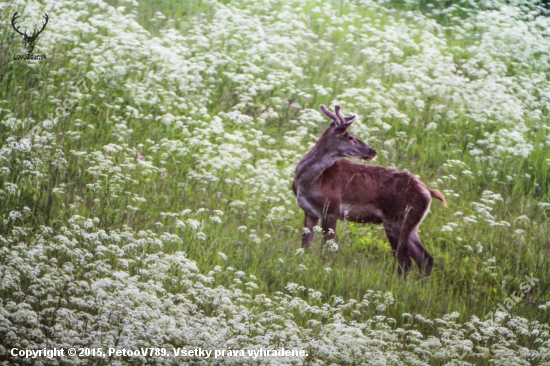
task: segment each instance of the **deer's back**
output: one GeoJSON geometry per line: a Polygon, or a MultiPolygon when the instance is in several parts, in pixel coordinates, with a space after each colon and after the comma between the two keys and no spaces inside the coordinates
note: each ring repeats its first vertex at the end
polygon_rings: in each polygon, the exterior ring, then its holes
{"type": "Polygon", "coordinates": [[[344,159],[338,159],[333,165],[324,171],[315,184],[318,192],[325,192],[330,201],[339,205],[342,216],[352,221],[363,222],[381,222],[381,217],[395,217],[396,219],[404,214],[407,205],[420,211],[424,211],[431,201],[429,190],[419,179],[407,172],[390,169],[382,167],[355,163],[344,159]]]}

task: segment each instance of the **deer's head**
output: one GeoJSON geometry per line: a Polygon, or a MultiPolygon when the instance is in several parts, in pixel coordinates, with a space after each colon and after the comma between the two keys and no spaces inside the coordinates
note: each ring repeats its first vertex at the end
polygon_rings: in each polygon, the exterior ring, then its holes
{"type": "Polygon", "coordinates": [[[34,48],[34,44],[39,36],[45,28],[48,22],[49,18],[47,14],[44,14],[45,22],[43,22],[42,29],[39,30],[35,29],[31,35],[28,35],[26,30],[23,32],[19,31],[19,26],[16,26],[16,21],[19,16],[17,10],[13,16],[11,22],[12,26],[17,33],[20,34],[23,39],[23,41],[27,43],[26,48],[28,54],[31,54],[34,48]]]}
{"type": "Polygon", "coordinates": [[[340,111],[341,107],[340,105],[335,105],[335,111],[334,113],[330,111],[323,105],[319,107],[325,115],[332,119],[332,121],[329,127],[320,139],[325,147],[327,149],[341,157],[358,158],[358,159],[371,160],[376,157],[376,151],[360,140],[351,133],[347,131],[352,124],[356,116],[354,115],[343,116],[340,111]]]}

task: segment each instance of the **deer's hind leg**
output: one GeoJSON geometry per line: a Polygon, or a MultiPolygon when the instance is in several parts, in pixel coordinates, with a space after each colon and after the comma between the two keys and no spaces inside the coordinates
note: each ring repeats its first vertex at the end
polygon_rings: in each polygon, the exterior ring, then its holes
{"type": "Polygon", "coordinates": [[[403,235],[403,229],[402,225],[398,222],[389,223],[384,221],[384,225],[387,236],[391,246],[393,255],[397,259],[399,267],[398,268],[398,274],[406,274],[410,269],[412,265],[411,255],[409,255],[408,237],[405,235],[403,235]]]}
{"type": "Polygon", "coordinates": [[[413,229],[410,234],[408,244],[409,248],[409,252],[411,256],[417,264],[420,269],[421,273],[427,276],[430,274],[434,262],[433,258],[420,241],[418,237],[417,230],[426,216],[428,214],[431,202],[431,194],[425,189],[421,190],[422,195],[420,195],[416,202],[415,209],[410,209],[407,216],[410,217],[411,221],[415,223],[413,229]]]}
{"type": "Polygon", "coordinates": [[[417,234],[416,230],[410,235],[409,248],[409,252],[414,260],[417,264],[421,271],[425,276],[429,276],[431,272],[434,262],[433,258],[420,241],[417,234]]]}

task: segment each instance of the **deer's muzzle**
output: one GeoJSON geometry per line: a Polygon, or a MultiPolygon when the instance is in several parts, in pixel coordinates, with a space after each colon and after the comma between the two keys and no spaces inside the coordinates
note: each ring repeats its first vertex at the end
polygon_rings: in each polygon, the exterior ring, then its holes
{"type": "Polygon", "coordinates": [[[377,155],[377,153],[374,149],[370,148],[369,151],[362,159],[366,160],[370,160],[374,159],[377,155]]]}

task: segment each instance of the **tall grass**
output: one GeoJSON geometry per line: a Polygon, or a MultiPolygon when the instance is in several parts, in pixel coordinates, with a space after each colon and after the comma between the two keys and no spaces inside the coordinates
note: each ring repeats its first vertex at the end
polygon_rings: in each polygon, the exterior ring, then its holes
{"type": "MultiPolygon", "coordinates": [[[[5,26],[1,32],[0,97],[0,140],[3,146],[0,200],[0,236],[8,238],[22,228],[29,239],[45,228],[58,235],[70,230],[75,215],[96,220],[93,226],[111,233],[136,232],[148,238],[134,255],[173,254],[183,250],[202,273],[228,267],[259,279],[251,293],[277,297],[291,282],[303,287],[293,293],[316,305],[360,299],[373,290],[392,293],[395,300],[384,313],[403,328],[409,323],[404,312],[434,319],[458,311],[458,323],[493,312],[513,293],[519,294],[526,275],[539,280],[509,312],[513,315],[546,323],[550,267],[548,205],[550,198],[548,143],[548,61],[550,46],[545,18],[534,4],[512,6],[496,3],[483,6],[421,2],[410,4],[351,1],[238,2],[169,0],[140,2],[108,1],[107,11],[94,5],[64,5],[60,13],[52,4],[12,4],[1,7],[5,26]],[[299,251],[303,218],[290,189],[295,164],[327,126],[315,109],[339,101],[347,112],[360,115],[353,131],[381,153],[376,165],[410,170],[431,186],[445,192],[448,209],[435,202],[420,231],[420,239],[436,259],[432,276],[424,278],[415,270],[406,278],[400,278],[382,227],[339,222],[336,238],[340,249],[334,254],[323,248],[319,237],[310,250],[299,251]],[[17,8],[31,20],[44,11],[54,14],[36,46],[48,54],[48,61],[28,63],[9,59],[22,45],[5,20],[17,8]],[[75,95],[71,85],[93,71],[102,76],[97,83],[87,83],[90,91],[75,95]],[[55,118],[55,109],[68,99],[76,101],[62,118],[55,118]],[[522,31],[524,45],[511,33],[522,31]],[[36,136],[30,132],[37,125],[42,127],[36,136]],[[112,22],[119,18],[127,31],[112,22]],[[105,14],[104,25],[94,14],[105,14]]],[[[114,246],[105,253],[112,270],[122,270],[139,277],[149,265],[140,257],[127,263],[114,246]]],[[[232,273],[215,275],[215,284],[230,288],[236,281],[232,273]]],[[[61,250],[52,254],[60,264],[76,262],[61,250]]],[[[295,322],[305,327],[312,318],[295,311],[295,322]]],[[[347,318],[365,322],[369,316],[344,312],[347,318]]],[[[12,299],[12,288],[5,286],[0,292],[2,299],[12,299]]],[[[75,281],[88,278],[85,269],[75,272],[75,281]]],[[[186,294],[186,286],[173,285],[170,291],[186,294]]],[[[22,282],[18,292],[32,291],[22,282]]],[[[437,333],[429,326],[425,334],[437,333]]]]}

